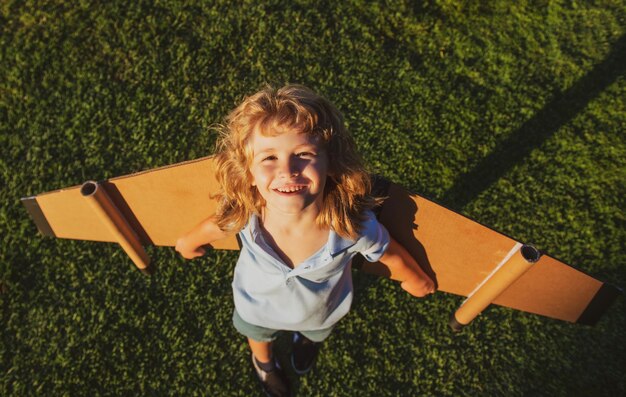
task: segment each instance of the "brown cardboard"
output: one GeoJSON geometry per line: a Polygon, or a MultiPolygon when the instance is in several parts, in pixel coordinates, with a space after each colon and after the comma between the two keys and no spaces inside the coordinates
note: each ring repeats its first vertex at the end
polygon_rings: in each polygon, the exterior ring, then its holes
{"type": "MultiPolygon", "coordinates": [[[[425,198],[408,192],[400,186],[392,183],[387,193],[387,198],[380,213],[380,219],[392,236],[406,248],[423,268],[434,278],[439,290],[467,297],[486,279],[519,242],[425,198]]],[[[571,322],[577,321],[602,287],[603,283],[547,255],[543,256],[517,279],[511,278],[509,283],[491,303],[571,322]]],[[[365,262],[362,270],[375,274],[389,276],[391,272],[381,263],[372,264],[365,262]]],[[[602,310],[606,310],[613,300],[607,300],[602,310]]],[[[618,296],[615,288],[604,284],[614,292],[613,297],[618,296]]]]}
{"type": "MultiPolygon", "coordinates": [[[[178,237],[215,212],[216,204],[211,198],[217,185],[214,175],[213,160],[209,157],[115,178],[100,183],[114,202],[144,245],[174,246],[178,237]]],[[[60,238],[76,239],[109,242],[117,242],[115,238],[93,211],[80,193],[80,185],[68,188],[49,192],[35,196],[38,205],[55,235],[60,238]]],[[[217,242],[212,246],[217,249],[239,249],[236,238],[232,237],[217,242]]]]}
{"type": "Polygon", "coordinates": [[[459,308],[454,315],[457,322],[464,325],[468,324],[500,295],[504,291],[526,272],[539,258],[539,254],[532,258],[523,255],[524,249],[529,248],[516,244],[512,250],[494,269],[473,292],[469,294],[465,302],[459,308]]]}
{"type": "Polygon", "coordinates": [[[140,270],[145,271],[149,268],[150,261],[136,233],[107,194],[104,188],[97,183],[89,181],[83,184],[81,188],[81,194],[89,204],[94,213],[105,227],[114,241],[118,242],[126,253],[140,270]]]}

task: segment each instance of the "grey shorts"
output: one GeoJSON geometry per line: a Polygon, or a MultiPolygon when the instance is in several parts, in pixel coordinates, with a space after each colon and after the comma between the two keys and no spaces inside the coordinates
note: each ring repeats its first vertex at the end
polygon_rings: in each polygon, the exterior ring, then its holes
{"type": "MultiPolygon", "coordinates": [[[[247,322],[242,319],[241,318],[236,310],[233,311],[233,324],[237,331],[247,337],[260,342],[267,342],[275,340],[282,330],[277,330],[254,325],[247,322]]],[[[315,342],[321,342],[327,338],[333,330],[334,326],[320,330],[306,331],[298,331],[307,338],[315,342]]]]}

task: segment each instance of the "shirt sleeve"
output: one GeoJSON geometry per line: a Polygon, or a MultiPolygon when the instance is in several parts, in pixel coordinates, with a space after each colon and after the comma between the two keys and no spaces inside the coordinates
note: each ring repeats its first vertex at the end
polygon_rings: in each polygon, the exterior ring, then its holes
{"type": "Polygon", "coordinates": [[[383,256],[389,244],[390,240],[389,234],[385,227],[381,224],[379,222],[371,211],[367,211],[368,219],[364,222],[362,232],[357,244],[357,249],[365,258],[368,262],[376,262],[383,256]]]}

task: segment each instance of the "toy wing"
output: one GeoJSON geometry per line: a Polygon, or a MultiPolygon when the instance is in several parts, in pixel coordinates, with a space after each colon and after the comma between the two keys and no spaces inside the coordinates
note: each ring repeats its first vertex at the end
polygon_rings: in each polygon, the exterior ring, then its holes
{"type": "MultiPolygon", "coordinates": [[[[41,233],[52,237],[119,243],[129,255],[138,268],[146,273],[150,272],[149,260],[141,247],[147,245],[174,246],[177,238],[214,213],[218,204],[211,197],[216,191],[217,182],[215,178],[214,161],[209,157],[97,182],[88,181],[82,185],[49,192],[21,199],[41,233]]],[[[212,244],[215,249],[239,249],[237,239],[233,236],[212,244]]]]}
{"type": "MultiPolygon", "coordinates": [[[[469,297],[452,317],[451,326],[456,330],[467,324],[491,303],[567,321],[594,324],[618,295],[620,291],[528,246],[418,195],[409,193],[400,186],[380,179],[376,184],[380,194],[388,197],[380,210],[379,218],[396,240],[402,244],[436,281],[438,290],[469,297]]],[[[100,182],[87,182],[81,185],[21,199],[43,234],[63,238],[115,242],[120,244],[140,270],[149,273],[149,259],[142,247],[146,245],[174,246],[177,238],[214,213],[217,205],[211,197],[217,187],[214,162],[211,156],[100,182]]],[[[362,269],[370,273],[392,277],[392,272],[380,263],[365,263],[362,269]]],[[[215,249],[238,249],[237,239],[233,236],[212,244],[215,249]]]]}
{"type": "MultiPolygon", "coordinates": [[[[491,303],[566,321],[594,325],[620,293],[618,289],[581,272],[554,258],[544,255],[531,245],[525,245],[423,197],[408,192],[399,185],[378,181],[379,195],[388,196],[378,217],[394,238],[408,250],[426,272],[430,274],[438,285],[439,290],[468,297],[451,318],[450,326],[457,331],[468,324],[491,303]]],[[[371,273],[393,277],[389,269],[379,263],[363,263],[363,269],[371,273]]]]}

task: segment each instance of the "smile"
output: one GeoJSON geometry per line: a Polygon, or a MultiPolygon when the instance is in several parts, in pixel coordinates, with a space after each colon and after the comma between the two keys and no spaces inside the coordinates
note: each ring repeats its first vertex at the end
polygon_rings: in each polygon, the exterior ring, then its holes
{"type": "Polygon", "coordinates": [[[274,190],[279,192],[282,193],[293,193],[298,192],[305,188],[307,186],[303,185],[291,185],[293,186],[288,186],[276,188],[274,190]]]}

